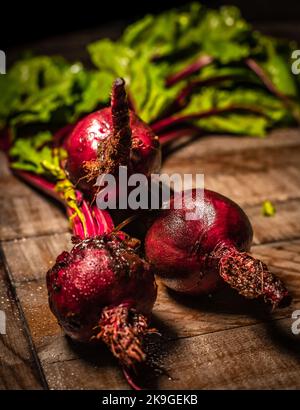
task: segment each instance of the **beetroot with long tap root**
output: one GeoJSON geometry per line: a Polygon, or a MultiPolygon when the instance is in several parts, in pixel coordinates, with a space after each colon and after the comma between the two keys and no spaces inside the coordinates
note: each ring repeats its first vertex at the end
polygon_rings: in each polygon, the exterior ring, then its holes
{"type": "Polygon", "coordinates": [[[153,331],[149,327],[149,319],[156,297],[156,287],[153,274],[148,263],[139,257],[135,250],[116,234],[106,234],[106,235],[85,239],[76,243],[70,252],[64,252],[58,256],[55,265],[47,272],[47,283],[49,298],[49,303],[52,311],[65,331],[71,338],[83,342],[88,342],[94,340],[103,340],[124,367],[131,368],[136,364],[145,360],[142,344],[143,335],[153,331]]]}
{"type": "Polygon", "coordinates": [[[195,210],[200,217],[190,221],[186,214],[192,210],[186,208],[184,200],[182,209],[175,209],[174,202],[174,197],[170,200],[169,209],[163,209],[148,231],[145,241],[145,251],[146,259],[154,266],[155,272],[166,286],[176,291],[188,294],[211,294],[224,281],[242,295],[248,299],[262,298],[274,307],[286,305],[289,301],[288,292],[281,280],[271,273],[265,263],[248,254],[251,245],[253,232],[248,218],[241,208],[231,200],[213,191],[205,190],[202,200],[197,200],[195,188],[191,194],[195,210]]]}
{"type": "Polygon", "coordinates": [[[158,139],[149,126],[142,121],[129,107],[125,87],[125,81],[118,77],[112,86],[111,106],[88,115],[79,121],[66,140],[65,145],[68,155],[66,170],[71,181],[80,189],[89,195],[95,190],[94,186],[100,174],[116,174],[121,165],[128,167],[129,173],[141,173],[147,176],[159,170],[161,161],[160,145],[158,139]]]}
{"type": "Polygon", "coordinates": [[[65,206],[72,228],[74,246],[70,252],[63,251],[58,257],[55,264],[47,273],[47,284],[50,308],[65,332],[73,339],[86,343],[99,341],[103,341],[119,361],[122,366],[126,379],[133,388],[139,389],[130,376],[130,370],[146,359],[142,344],[144,336],[156,330],[149,328],[149,321],[152,309],[156,298],[157,290],[153,272],[148,262],[141,258],[137,250],[139,242],[119,230],[126,222],[115,228],[109,213],[99,209],[84,199],[79,191],[75,191],[67,180],[60,180],[58,184],[48,181],[41,176],[19,170],[15,172],[23,179],[30,184],[58,200],[65,206]]]}

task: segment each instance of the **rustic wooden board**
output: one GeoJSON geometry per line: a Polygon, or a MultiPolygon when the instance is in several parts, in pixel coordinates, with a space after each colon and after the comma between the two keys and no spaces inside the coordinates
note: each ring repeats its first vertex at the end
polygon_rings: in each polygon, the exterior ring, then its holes
{"type": "MultiPolygon", "coordinates": [[[[293,305],[272,314],[260,303],[246,301],[227,288],[212,296],[193,299],[174,294],[159,284],[159,295],[154,311],[154,324],[162,331],[163,339],[152,344],[156,346],[155,357],[171,377],[144,372],[144,384],[153,388],[273,388],[277,387],[294,388],[299,387],[298,352],[284,347],[277,341],[291,338],[290,325],[291,312],[300,305],[300,222],[300,172],[299,168],[300,138],[299,131],[278,131],[262,141],[249,138],[238,139],[233,137],[207,137],[196,141],[180,150],[174,150],[164,163],[164,172],[199,172],[198,166],[206,176],[206,186],[230,196],[243,205],[254,226],[254,254],[268,263],[275,273],[285,280],[294,297],[293,305]],[[261,204],[262,199],[273,199],[278,210],[273,218],[262,217],[261,204]],[[284,326],[284,331],[277,336],[272,333],[279,325],[284,326]],[[197,160],[190,160],[193,152],[197,160]]],[[[2,189],[1,235],[3,251],[8,270],[30,332],[32,342],[37,354],[35,373],[40,365],[49,388],[128,388],[119,368],[104,346],[93,348],[78,345],[71,342],[63,335],[48,307],[45,283],[45,273],[62,250],[71,248],[70,236],[63,212],[47,199],[24,185],[9,174],[2,162],[0,185],[9,187],[7,195],[2,189]],[[47,221],[42,223],[44,212],[48,215],[47,221]]],[[[27,377],[26,382],[33,388],[41,387],[39,379],[27,377]]],[[[15,387],[28,387],[14,379],[15,387]]],[[[2,365],[3,372],[9,375],[8,367],[2,365]]]]}
{"type": "Polygon", "coordinates": [[[261,204],[263,200],[268,199],[272,201],[284,201],[300,197],[299,163],[300,153],[299,139],[300,135],[300,130],[281,130],[271,133],[269,137],[261,140],[252,138],[217,136],[209,136],[197,139],[184,146],[178,143],[179,149],[167,154],[164,164],[164,171],[168,173],[189,173],[193,175],[203,172],[206,188],[214,190],[228,196],[243,206],[261,204]]]}
{"type": "MultiPolygon", "coordinates": [[[[79,346],[67,340],[63,335],[48,307],[45,280],[45,272],[51,266],[59,248],[64,249],[70,247],[69,235],[61,234],[14,241],[13,243],[7,242],[3,244],[7,265],[14,279],[18,297],[21,303],[28,326],[48,383],[51,388],[122,388],[126,387],[117,365],[104,347],[94,348],[79,346]],[[65,377],[66,372],[70,372],[73,367],[72,380],[65,377]],[[97,375],[97,371],[101,372],[101,378],[97,375]],[[85,374],[84,382],[80,375],[85,374]],[[41,262],[37,270],[37,261],[41,262]],[[45,247],[46,240],[50,245],[45,247]]],[[[171,384],[166,384],[165,376],[146,381],[152,386],[173,388],[184,387],[176,383],[176,362],[177,349],[173,350],[177,340],[242,328],[247,332],[248,327],[257,323],[265,323],[281,318],[290,318],[292,311],[299,307],[300,297],[299,285],[300,263],[299,256],[300,240],[262,245],[254,247],[254,254],[268,262],[272,269],[287,282],[294,298],[293,306],[280,310],[271,315],[261,304],[246,301],[229,290],[222,291],[210,298],[206,297],[193,300],[176,295],[159,284],[159,296],[154,311],[154,323],[162,331],[164,338],[160,349],[170,351],[160,357],[160,365],[165,367],[174,379],[171,384]],[[169,364],[173,362],[173,367],[169,364]]],[[[191,347],[189,342],[184,349],[189,357],[191,347]]],[[[265,325],[261,324],[258,330],[263,331],[265,325]]]]}
{"type": "MultiPolygon", "coordinates": [[[[299,387],[298,353],[279,346],[276,336],[269,337],[270,330],[282,324],[284,332],[278,336],[279,341],[292,336],[289,330],[291,313],[300,304],[300,239],[300,172],[297,160],[300,150],[300,132],[291,130],[278,132],[263,140],[248,138],[239,139],[231,137],[206,137],[171,153],[164,164],[164,172],[199,172],[198,167],[206,174],[206,185],[230,196],[243,205],[253,224],[255,233],[253,253],[269,264],[273,271],[285,280],[294,297],[293,305],[272,314],[260,303],[246,301],[227,288],[212,296],[193,299],[176,295],[159,284],[159,296],[154,311],[154,323],[162,332],[163,338],[153,344],[156,348],[155,356],[161,366],[166,368],[172,379],[162,375],[144,374],[144,384],[154,388],[270,388],[277,387],[294,388],[299,387]],[[271,198],[276,203],[277,213],[272,219],[261,215],[261,200],[271,198]],[[286,185],[279,173],[284,171],[288,177],[286,185]],[[198,160],[190,160],[193,152],[198,160]]],[[[103,345],[92,349],[72,343],[62,333],[48,307],[45,283],[45,273],[52,264],[59,252],[71,246],[67,223],[61,209],[10,175],[2,162],[0,185],[9,187],[7,196],[2,195],[3,202],[1,228],[2,248],[9,273],[36,351],[36,372],[40,364],[49,388],[128,388],[115,361],[103,345]],[[49,218],[44,225],[41,220],[45,210],[49,218]]]]}
{"type": "MultiPolygon", "coordinates": [[[[162,332],[162,337],[150,340],[148,347],[157,365],[165,369],[167,375],[144,369],[141,374],[144,385],[153,388],[186,389],[246,388],[263,389],[278,388],[293,389],[300,388],[300,336],[294,336],[291,331],[291,313],[300,306],[300,129],[274,131],[266,139],[224,136],[205,136],[192,141],[181,139],[165,150],[163,172],[205,173],[205,187],[227,195],[244,207],[253,225],[254,231],[253,254],[269,264],[273,271],[285,281],[294,299],[290,307],[271,312],[260,303],[242,300],[234,291],[225,288],[214,295],[200,298],[187,298],[170,292],[159,283],[159,293],[153,316],[153,323],[162,332]],[[278,211],[271,219],[261,215],[261,206],[264,199],[273,201],[278,211]]],[[[0,236],[3,259],[0,265],[0,307],[7,315],[7,336],[0,336],[0,389],[12,388],[53,389],[120,389],[129,388],[116,362],[104,345],[89,347],[74,343],[65,337],[48,307],[45,274],[60,252],[71,247],[68,225],[64,213],[53,201],[46,198],[14,177],[8,169],[4,155],[0,153],[0,236]]],[[[90,31],[36,44],[35,51],[53,54],[62,54],[71,59],[85,58],[84,44],[103,36],[117,36],[120,30],[103,27],[102,31],[90,31]]]]}
{"type": "Polygon", "coordinates": [[[288,389],[295,389],[300,387],[299,376],[299,339],[291,339],[290,335],[291,319],[283,319],[283,320],[225,330],[194,337],[188,337],[167,342],[160,350],[161,361],[173,379],[166,377],[159,378],[159,388],[172,389],[180,388],[187,389],[271,389],[279,388],[288,389]]]}
{"type": "Polygon", "coordinates": [[[19,311],[12,293],[11,285],[9,283],[8,278],[1,259],[0,264],[0,310],[5,313],[6,319],[6,334],[0,334],[0,389],[41,389],[43,385],[34,357],[31,346],[28,339],[24,325],[23,318],[19,311]]]}
{"type": "Polygon", "coordinates": [[[61,209],[53,200],[49,199],[45,202],[45,197],[36,191],[29,187],[9,173],[8,174],[7,162],[3,153],[0,152],[0,207],[1,211],[0,216],[0,236],[1,240],[8,240],[25,237],[58,232],[68,232],[68,223],[61,209]]]}

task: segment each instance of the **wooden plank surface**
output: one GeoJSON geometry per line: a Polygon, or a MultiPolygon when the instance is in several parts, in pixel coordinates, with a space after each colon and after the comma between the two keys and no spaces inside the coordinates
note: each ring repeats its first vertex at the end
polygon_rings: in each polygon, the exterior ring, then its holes
{"type": "MultiPolygon", "coordinates": [[[[293,296],[293,304],[289,307],[272,313],[260,303],[242,300],[234,291],[225,289],[210,297],[188,298],[171,293],[159,283],[159,296],[154,310],[153,323],[161,330],[163,337],[150,343],[156,361],[170,376],[148,372],[143,372],[143,383],[150,388],[299,388],[299,338],[291,333],[291,312],[300,306],[300,165],[300,135],[299,130],[283,130],[272,133],[267,139],[241,138],[213,136],[199,139],[180,149],[169,152],[163,168],[164,172],[204,172],[206,186],[228,195],[243,206],[250,218],[254,228],[253,254],[267,262],[273,271],[285,281],[293,296]],[[261,215],[261,201],[269,198],[276,204],[277,212],[271,219],[261,215]]],[[[48,388],[77,389],[102,388],[120,389],[128,387],[118,366],[104,346],[90,347],[73,343],[63,335],[48,307],[45,283],[45,273],[62,250],[71,248],[70,236],[64,214],[55,204],[11,176],[2,160],[0,185],[9,189],[2,189],[1,235],[4,260],[22,310],[36,354],[35,374],[41,366],[48,388]],[[47,223],[42,224],[43,212],[47,212],[47,223]]],[[[36,376],[25,380],[34,388],[43,386],[36,376]]],[[[18,387],[28,387],[20,381],[12,379],[11,383],[18,387]]],[[[2,365],[2,371],[7,375],[7,365],[2,365]]]]}
{"type": "Polygon", "coordinates": [[[19,311],[13,295],[13,291],[10,286],[8,278],[3,265],[3,261],[0,259],[0,311],[5,313],[6,330],[5,334],[0,334],[0,389],[41,389],[44,385],[39,371],[35,361],[31,346],[28,339],[28,335],[24,326],[23,318],[19,311]]]}
{"type": "MultiPolygon", "coordinates": [[[[164,151],[163,172],[204,173],[206,187],[227,195],[241,205],[249,216],[254,229],[253,254],[269,264],[270,268],[285,281],[294,299],[290,307],[271,312],[260,303],[247,301],[225,288],[214,295],[198,298],[186,298],[168,290],[159,283],[158,299],[154,309],[153,322],[163,335],[149,341],[148,348],[156,365],[164,369],[165,373],[147,370],[140,374],[141,382],[149,388],[190,389],[238,388],[271,389],[279,388],[292,389],[300,388],[300,337],[291,333],[291,313],[300,306],[300,129],[275,130],[266,138],[219,136],[204,136],[193,141],[181,139],[164,151]],[[277,210],[275,217],[265,218],[261,212],[262,200],[272,200],[277,210]]],[[[129,388],[116,362],[104,346],[89,347],[72,342],[64,336],[48,306],[45,282],[45,273],[60,252],[71,247],[68,225],[63,211],[54,203],[12,176],[4,156],[0,152],[0,243],[1,249],[0,272],[0,310],[4,310],[7,318],[7,335],[0,335],[0,389],[39,389],[43,388],[60,389],[117,389],[129,388]]],[[[71,60],[86,58],[85,44],[104,36],[116,37],[121,31],[119,25],[80,33],[43,41],[33,47],[36,52],[64,55],[71,60]]],[[[286,34],[291,38],[299,36],[299,27],[281,25],[266,27],[267,32],[286,34]]],[[[12,61],[20,50],[16,50],[8,55],[12,61]]]]}

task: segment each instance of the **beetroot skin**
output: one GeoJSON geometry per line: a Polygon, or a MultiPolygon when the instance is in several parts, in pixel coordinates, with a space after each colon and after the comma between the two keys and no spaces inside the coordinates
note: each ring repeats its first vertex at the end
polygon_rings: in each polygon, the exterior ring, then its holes
{"type": "MultiPolygon", "coordinates": [[[[208,190],[204,190],[204,207],[198,204],[203,213],[201,219],[193,220],[186,220],[186,209],[174,209],[174,197],[170,203],[170,209],[163,209],[148,231],[145,242],[145,252],[147,260],[152,264],[156,273],[165,285],[174,290],[188,294],[209,294],[216,290],[223,280],[245,297],[251,299],[261,297],[274,306],[288,302],[288,292],[280,280],[270,273],[266,265],[248,254],[251,245],[253,233],[249,220],[241,208],[231,200],[215,192],[208,190]]],[[[195,198],[195,190],[192,191],[193,198],[195,198]]]]}
{"type": "Polygon", "coordinates": [[[105,342],[124,366],[128,367],[132,366],[137,362],[143,361],[145,357],[141,346],[143,334],[150,332],[148,322],[156,298],[157,290],[153,274],[148,263],[139,257],[133,249],[115,235],[111,234],[99,237],[89,238],[75,244],[70,252],[64,252],[58,256],[55,265],[47,272],[47,284],[50,308],[67,334],[74,339],[83,342],[88,342],[93,339],[99,339],[105,342]]]}
{"type": "Polygon", "coordinates": [[[79,122],[66,140],[65,147],[68,153],[68,159],[66,165],[66,170],[71,181],[80,189],[89,194],[93,191],[97,176],[102,173],[115,173],[120,165],[128,166],[129,173],[141,173],[147,176],[159,170],[161,162],[161,157],[159,141],[149,126],[139,119],[135,113],[129,110],[128,106],[124,80],[118,78],[113,85],[112,91],[111,106],[88,115],[79,122]]]}

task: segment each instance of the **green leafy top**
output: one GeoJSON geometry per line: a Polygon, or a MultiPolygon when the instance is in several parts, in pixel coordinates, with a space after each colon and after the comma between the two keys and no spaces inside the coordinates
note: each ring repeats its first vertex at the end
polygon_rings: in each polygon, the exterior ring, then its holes
{"type": "Polygon", "coordinates": [[[170,10],[158,16],[148,15],[142,19],[128,27],[125,31],[121,41],[124,44],[137,51],[148,54],[150,58],[156,58],[169,57],[183,52],[187,55],[193,55],[201,53],[213,55],[225,63],[234,60],[238,60],[249,55],[250,51],[249,41],[252,36],[251,26],[246,21],[242,19],[238,9],[230,6],[220,8],[219,10],[211,10],[207,9],[198,3],[192,3],[187,8],[180,10],[170,10]]]}
{"type": "Polygon", "coordinates": [[[242,17],[238,9],[230,6],[222,7],[218,10],[210,10],[196,2],[183,9],[167,11],[157,16],[148,15],[128,27],[121,38],[116,43],[107,39],[97,41],[88,47],[93,62],[100,69],[108,69],[113,66],[113,72],[126,78],[130,95],[138,114],[146,121],[151,123],[165,116],[180,91],[193,81],[213,80],[215,84],[208,89],[196,86],[177,115],[184,115],[191,110],[200,113],[205,109],[238,103],[257,109],[257,113],[237,113],[215,116],[197,121],[195,123],[208,131],[255,135],[264,136],[268,129],[276,125],[293,123],[293,117],[284,104],[264,87],[260,79],[245,64],[245,58],[255,58],[279,92],[295,99],[299,108],[299,85],[295,77],[291,74],[288,56],[292,45],[263,35],[254,30],[242,17]],[[201,55],[210,55],[214,59],[213,63],[192,74],[187,78],[169,88],[166,84],[166,78],[191,64],[201,55]]]}
{"type": "Polygon", "coordinates": [[[108,103],[112,81],[118,76],[124,77],[131,100],[138,115],[150,124],[170,114],[170,110],[176,110],[176,115],[184,115],[188,112],[200,112],[208,107],[217,107],[235,102],[257,108],[257,112],[226,113],[199,120],[196,124],[211,132],[232,132],[240,134],[264,135],[269,128],[283,124],[294,124],[290,110],[278,97],[280,93],[293,100],[294,113],[299,111],[300,81],[290,70],[290,54],[295,44],[273,39],[254,30],[242,17],[238,9],[231,6],[224,6],[217,10],[209,9],[196,2],[186,7],[167,11],[156,16],[148,15],[129,26],[118,41],[103,39],[88,45],[88,51],[96,70],[87,70],[79,63],[69,63],[59,57],[43,56],[23,59],[15,64],[5,76],[0,76],[0,129],[9,126],[17,137],[34,134],[40,131],[52,131],[63,125],[76,121],[79,117],[108,103]],[[170,87],[166,83],[167,78],[190,65],[203,55],[212,57],[212,61],[209,65],[191,73],[185,78],[170,87]],[[245,63],[245,59],[255,59],[278,92],[275,96],[245,63]],[[177,100],[186,86],[190,87],[189,95],[183,100],[177,100]],[[210,80],[212,84],[201,84],[210,80]],[[197,87],[190,86],[197,81],[197,87]]]}
{"type": "Polygon", "coordinates": [[[0,128],[8,125],[16,132],[31,124],[41,124],[49,128],[57,127],[74,122],[81,114],[89,112],[102,104],[108,104],[110,86],[114,76],[106,72],[86,71],[80,63],[68,64],[63,58],[42,56],[25,59],[18,62],[9,70],[8,74],[0,77],[0,87],[1,91],[0,104],[0,128]]]}
{"type": "Polygon", "coordinates": [[[67,177],[64,169],[61,165],[62,161],[66,158],[66,152],[61,148],[57,148],[53,149],[49,144],[52,138],[51,133],[46,132],[36,134],[33,138],[18,138],[10,150],[10,156],[12,157],[11,168],[19,170],[28,171],[34,174],[40,175],[54,183],[54,189],[63,200],[68,208],[72,211],[70,218],[71,222],[77,215],[81,222],[84,230],[86,233],[86,222],[83,213],[78,204],[75,189],[73,185],[67,177]]]}

